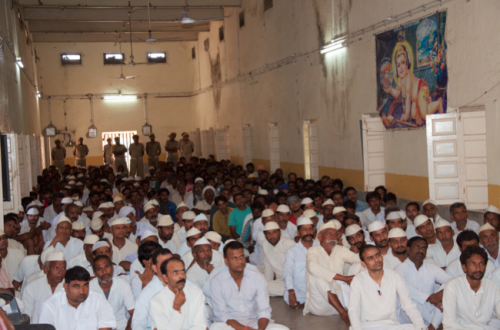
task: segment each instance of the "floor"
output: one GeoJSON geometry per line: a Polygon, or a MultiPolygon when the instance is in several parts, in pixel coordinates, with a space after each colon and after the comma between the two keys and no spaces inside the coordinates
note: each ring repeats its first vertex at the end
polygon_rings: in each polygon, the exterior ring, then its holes
{"type": "Polygon", "coordinates": [[[338,315],[334,316],[323,317],[315,316],[309,313],[305,317],[303,314],[303,309],[296,310],[289,307],[281,297],[274,297],[269,299],[272,309],[272,319],[278,324],[286,325],[291,330],[321,330],[325,329],[336,330],[348,330],[348,328],[338,315]]]}

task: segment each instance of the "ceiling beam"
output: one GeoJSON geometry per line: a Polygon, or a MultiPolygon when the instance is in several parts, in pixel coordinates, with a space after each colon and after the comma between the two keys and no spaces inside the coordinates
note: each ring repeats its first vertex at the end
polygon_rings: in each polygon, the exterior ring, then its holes
{"type": "MultiPolygon", "coordinates": [[[[38,33],[33,35],[33,41],[38,43],[45,42],[51,43],[54,42],[118,42],[118,37],[116,34],[106,33],[38,33]]],[[[198,32],[187,32],[185,33],[154,33],[153,36],[158,39],[165,38],[174,38],[178,37],[181,39],[169,41],[157,41],[160,42],[198,41],[198,32]]],[[[146,39],[148,37],[148,33],[138,34],[134,34],[133,43],[143,42],[136,38],[146,39]]],[[[121,39],[124,44],[125,43],[129,42],[128,36],[121,39]]]]}
{"type": "MultiPolygon", "coordinates": [[[[54,6],[71,8],[69,7],[92,7],[101,8],[105,7],[114,8],[120,8],[128,7],[129,2],[131,7],[139,8],[147,8],[144,0],[136,0],[122,1],[120,2],[126,5],[118,6],[117,5],[120,1],[114,0],[75,0],[71,1],[63,0],[18,0],[19,5],[23,7],[47,7],[54,6]]],[[[189,0],[189,8],[208,8],[213,7],[217,8],[228,7],[241,7],[241,0],[189,0]]],[[[163,7],[167,8],[178,7],[184,7],[186,4],[186,0],[150,0],[149,2],[152,7],[163,7]]]]}
{"type": "MultiPolygon", "coordinates": [[[[69,33],[73,32],[78,33],[94,32],[125,33],[129,32],[128,22],[107,22],[91,24],[82,22],[55,22],[33,21],[29,23],[29,28],[31,33],[48,33],[60,32],[69,33]]],[[[192,25],[188,28],[179,24],[174,24],[162,25],[156,24],[152,26],[152,32],[206,32],[210,30],[210,24],[206,22],[192,25]]],[[[132,32],[147,32],[149,29],[149,22],[132,22],[132,32]]]]}

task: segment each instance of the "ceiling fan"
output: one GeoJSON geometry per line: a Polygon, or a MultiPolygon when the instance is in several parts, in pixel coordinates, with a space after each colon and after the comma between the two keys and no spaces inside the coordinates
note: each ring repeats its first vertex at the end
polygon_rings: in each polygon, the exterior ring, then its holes
{"type": "MultiPolygon", "coordinates": [[[[196,23],[213,21],[217,21],[224,20],[227,16],[211,18],[201,19],[193,19],[190,17],[190,13],[188,4],[186,0],[186,7],[185,5],[186,10],[185,12],[181,12],[181,19],[179,20],[167,21],[163,21],[153,22],[153,24],[162,24],[177,23],[175,24],[181,23],[181,25],[191,25],[196,23]]],[[[148,8],[149,10],[149,5],[148,8]]]]}
{"type": "MultiPolygon", "coordinates": [[[[119,77],[111,77],[113,78],[122,80],[131,79],[135,79],[133,78],[138,77],[138,75],[130,76],[125,76],[123,73],[123,61],[120,65],[121,73],[119,77]]],[[[119,43],[120,55],[121,53],[121,41],[120,39],[119,43]]]]}
{"type": "Polygon", "coordinates": [[[148,65],[152,64],[156,64],[157,63],[142,62],[138,63],[134,62],[133,49],[132,35],[131,20],[131,14],[129,11],[128,15],[129,21],[129,28],[130,34],[129,32],[130,38],[130,46],[131,50],[130,61],[128,64],[130,66],[134,66],[140,64],[148,64],[148,65]]]}
{"type": "Polygon", "coordinates": [[[151,20],[150,9],[150,5],[149,0],[147,0],[148,4],[148,12],[149,28],[148,32],[149,36],[147,39],[135,38],[133,38],[142,41],[144,41],[149,43],[153,43],[157,41],[165,41],[174,40],[178,40],[182,39],[180,37],[166,38],[161,38],[157,39],[152,36],[151,20]]]}

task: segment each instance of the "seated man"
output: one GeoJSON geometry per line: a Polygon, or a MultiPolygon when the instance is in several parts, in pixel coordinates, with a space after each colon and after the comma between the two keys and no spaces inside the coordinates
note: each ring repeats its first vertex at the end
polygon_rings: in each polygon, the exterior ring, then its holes
{"type": "Polygon", "coordinates": [[[387,227],[384,222],[378,221],[374,221],[368,225],[368,230],[370,233],[370,239],[374,242],[375,246],[379,248],[382,254],[385,255],[390,252],[390,248],[388,242],[388,231],[387,227]]]}
{"type": "MultiPolygon", "coordinates": [[[[479,246],[479,242],[480,240],[478,234],[471,230],[464,230],[457,236],[456,243],[460,250],[461,254],[468,246],[472,245],[479,246]]],[[[459,257],[450,262],[450,263],[446,269],[446,271],[450,276],[455,277],[460,276],[464,274],[459,257]]],[[[489,278],[496,269],[492,262],[486,264],[485,276],[489,278]]]]}
{"type": "Polygon", "coordinates": [[[126,258],[128,254],[132,254],[137,252],[138,246],[136,243],[132,242],[125,237],[126,235],[127,226],[126,222],[124,218],[118,218],[111,223],[111,230],[113,237],[110,241],[112,245],[113,255],[113,263],[118,264],[126,258]]]}
{"type": "Polygon", "coordinates": [[[281,236],[281,231],[279,225],[274,221],[270,221],[264,225],[264,233],[266,240],[263,245],[265,271],[263,272],[268,283],[267,289],[270,296],[283,296],[285,285],[283,278],[283,274],[284,270],[286,253],[290,247],[296,244],[292,239],[281,236]]]}
{"type": "Polygon", "coordinates": [[[8,238],[4,232],[0,229],[0,258],[2,266],[8,274],[11,279],[14,277],[24,257],[24,253],[18,249],[10,247],[8,238]]]}
{"type": "MultiPolygon", "coordinates": [[[[425,215],[418,215],[414,221],[415,230],[417,234],[422,236],[427,242],[430,247],[438,242],[435,231],[433,219],[428,217],[425,215]]],[[[441,219],[438,214],[438,219],[441,219]]]]}
{"type": "Polygon", "coordinates": [[[407,243],[408,241],[406,232],[400,228],[394,228],[389,231],[388,239],[390,248],[390,252],[385,255],[383,255],[384,269],[389,269],[393,270],[407,259],[407,243]]]}
{"type": "Polygon", "coordinates": [[[212,271],[217,267],[221,266],[223,264],[212,260],[213,251],[210,242],[204,237],[202,237],[196,241],[192,250],[195,262],[193,264],[188,270],[186,274],[188,280],[197,286],[201,289],[203,285],[209,276],[212,271]]]}
{"type": "Polygon", "coordinates": [[[476,222],[468,219],[469,213],[467,209],[465,204],[460,202],[456,202],[450,206],[450,218],[454,221],[451,225],[455,233],[458,234],[464,230],[467,229],[473,230],[477,233],[479,229],[480,225],[476,222]]]}
{"type": "Polygon", "coordinates": [[[404,280],[399,274],[392,270],[383,268],[383,257],[380,251],[377,247],[370,245],[365,245],[359,253],[362,264],[367,270],[355,276],[351,283],[350,297],[348,306],[349,316],[352,325],[350,330],[406,330],[425,329],[426,327],[420,314],[410,297],[409,293],[404,280]],[[401,325],[398,321],[397,316],[397,308],[398,297],[402,308],[410,318],[412,324],[401,325]]]}
{"type": "Polygon", "coordinates": [[[212,305],[214,316],[214,323],[210,326],[210,330],[256,329],[277,330],[287,330],[287,327],[273,323],[269,323],[271,316],[271,308],[269,304],[269,296],[267,292],[267,284],[265,278],[259,273],[245,268],[246,262],[243,245],[239,242],[231,241],[224,246],[224,260],[227,267],[210,280],[210,286],[212,305]]]}
{"type": "MultiPolygon", "coordinates": [[[[188,233],[193,227],[194,223],[194,219],[197,215],[193,212],[191,211],[188,211],[184,212],[182,217],[185,225],[184,226],[186,232],[184,234],[184,240],[181,245],[177,253],[182,257],[186,252],[190,250],[191,247],[187,244],[188,233]]],[[[181,239],[182,241],[182,236],[181,239]]]]}
{"type": "MultiPolygon", "coordinates": [[[[201,231],[194,227],[188,231],[186,235],[187,237],[186,243],[190,249],[182,255],[182,259],[189,269],[194,262],[194,259],[191,247],[192,248],[196,242],[198,240],[203,237],[201,231]]],[[[212,259],[215,263],[219,264],[223,264],[223,254],[215,250],[212,250],[212,259]]]]}
{"type": "Polygon", "coordinates": [[[435,224],[436,236],[440,243],[441,244],[434,244],[429,246],[428,252],[428,256],[434,259],[438,265],[440,267],[445,270],[448,265],[452,261],[456,259],[460,256],[460,251],[454,237],[454,232],[449,222],[445,220],[440,218],[435,224]]]}
{"type": "Polygon", "coordinates": [[[90,274],[83,268],[78,265],[66,271],[64,279],[63,290],[59,290],[42,303],[39,316],[38,323],[43,324],[49,324],[58,329],[87,330],[111,330],[116,328],[116,322],[112,308],[105,297],[89,289],[90,274]]]}
{"type": "Polygon", "coordinates": [[[57,251],[58,250],[62,251],[65,255],[65,260],[70,260],[79,254],[83,251],[83,243],[81,240],[71,237],[71,233],[72,229],[71,220],[67,217],[63,215],[58,219],[56,226],[56,235],[52,240],[45,243],[44,250],[50,247],[54,247],[57,251]]]}
{"type": "Polygon", "coordinates": [[[344,322],[349,326],[349,320],[345,307],[347,303],[346,298],[348,298],[348,285],[351,281],[353,276],[344,276],[343,273],[345,263],[353,264],[360,261],[359,256],[339,244],[341,224],[335,220],[331,220],[320,227],[317,238],[321,244],[311,248],[307,251],[306,258],[306,278],[308,291],[304,310],[304,314],[310,313],[320,316],[339,314],[344,322]]]}
{"type": "MultiPolygon", "coordinates": [[[[290,210],[288,206],[286,205],[279,205],[276,212],[277,216],[277,221],[279,225],[281,230],[282,236],[287,237],[293,240],[297,231],[297,227],[292,223],[289,220],[290,210]]],[[[270,211],[274,213],[272,210],[268,210],[270,211]]]]}
{"type": "Polygon", "coordinates": [[[183,330],[206,330],[207,327],[204,310],[204,296],[202,290],[194,286],[186,285],[186,272],[183,260],[172,258],[163,262],[160,267],[163,279],[167,285],[153,297],[150,303],[151,329],[164,330],[176,329],[183,330]]]}
{"type": "Polygon", "coordinates": [[[85,237],[83,248],[83,252],[78,255],[74,257],[68,262],[67,267],[68,269],[78,265],[85,268],[91,265],[93,258],[93,246],[100,238],[96,235],[92,234],[85,237]]]}
{"type": "Polygon", "coordinates": [[[488,326],[492,319],[494,311],[498,315],[500,315],[500,287],[493,281],[484,277],[485,272],[488,261],[488,257],[484,249],[478,246],[473,245],[465,248],[460,257],[462,268],[465,274],[454,278],[448,282],[444,290],[443,303],[443,323],[444,329],[462,330],[477,329],[497,329],[496,327],[488,326]]]}
{"type": "Polygon", "coordinates": [[[174,239],[174,235],[178,237],[176,233],[174,233],[174,223],[172,219],[169,215],[163,215],[158,219],[158,223],[157,227],[158,231],[158,238],[159,238],[158,242],[163,248],[167,248],[173,253],[177,253],[180,247],[181,242],[180,241],[180,237],[177,242],[174,239]]]}
{"type": "Polygon", "coordinates": [[[484,247],[487,253],[490,262],[496,267],[500,266],[499,239],[499,234],[491,224],[487,223],[480,227],[478,232],[480,240],[480,244],[484,247]]]}

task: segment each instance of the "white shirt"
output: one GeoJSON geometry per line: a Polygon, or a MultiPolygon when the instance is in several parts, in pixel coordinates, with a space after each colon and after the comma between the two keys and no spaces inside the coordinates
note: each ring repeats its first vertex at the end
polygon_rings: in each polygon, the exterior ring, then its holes
{"type": "Polygon", "coordinates": [[[35,280],[44,276],[45,276],[45,274],[43,270],[40,270],[30,275],[23,281],[23,285],[21,291],[21,297],[23,296],[25,289],[29,283],[30,283],[35,280]]]}
{"type": "Polygon", "coordinates": [[[496,315],[500,315],[500,287],[493,281],[487,278],[483,278],[481,282],[481,286],[476,293],[472,290],[465,274],[448,281],[443,296],[443,323],[444,329],[463,330],[482,330],[492,319],[493,311],[496,315]]]}
{"type": "Polygon", "coordinates": [[[154,296],[164,288],[163,284],[155,274],[152,280],[142,291],[136,301],[136,306],[132,320],[132,328],[135,330],[151,330],[151,318],[149,312],[150,302],[154,296]]]}
{"type": "MultiPolygon", "coordinates": [[[[419,236],[416,232],[415,227],[413,224],[409,224],[408,222],[407,227],[406,231],[407,237],[409,239],[410,239],[414,237],[419,236]]],[[[407,222],[412,220],[410,220],[408,218],[407,222]]]]}
{"type": "Polygon", "coordinates": [[[7,257],[2,259],[2,268],[4,268],[8,274],[11,279],[13,279],[24,257],[24,256],[23,252],[18,249],[8,247],[7,250],[7,257]]]}
{"type": "MultiPolygon", "coordinates": [[[[50,285],[47,281],[47,275],[44,274],[43,276],[29,283],[23,290],[22,300],[25,308],[25,313],[29,315],[32,323],[38,323],[40,309],[43,302],[49,297],[53,294],[50,285]]],[[[55,292],[63,288],[63,281],[56,286],[55,292]]]]}
{"type": "Polygon", "coordinates": [[[150,313],[152,321],[151,328],[155,328],[159,330],[207,330],[207,325],[205,315],[205,301],[203,293],[200,288],[186,285],[183,290],[185,295],[186,301],[181,307],[181,312],[173,310],[173,303],[175,295],[168,286],[164,288],[154,296],[150,303],[150,313]]]}
{"type": "Polygon", "coordinates": [[[15,240],[8,238],[8,247],[10,248],[14,248],[20,250],[26,257],[26,250],[23,245],[19,242],[15,240]]]}
{"type": "MultiPolygon", "coordinates": [[[[464,274],[461,263],[459,258],[455,259],[455,260],[451,261],[449,265],[447,266],[446,271],[450,276],[455,277],[460,276],[464,274]]],[[[494,265],[490,262],[488,262],[486,266],[485,277],[491,278],[492,272],[496,269],[494,265]]]]}
{"type": "MultiPolygon", "coordinates": [[[[296,298],[300,303],[304,303],[306,299],[307,286],[306,283],[306,257],[307,249],[300,240],[299,242],[294,245],[286,252],[283,276],[286,291],[294,289],[296,298]]],[[[313,240],[313,246],[319,245],[318,241],[313,240]]]]}
{"type": "Polygon", "coordinates": [[[123,247],[120,249],[114,245],[113,240],[110,241],[112,245],[113,253],[113,257],[112,259],[113,263],[118,264],[125,259],[128,254],[130,254],[134,253],[138,251],[138,245],[135,243],[127,239],[125,239],[125,243],[123,247]]]}
{"type": "Polygon", "coordinates": [[[389,269],[394,270],[397,266],[401,264],[401,262],[398,258],[393,255],[392,251],[383,256],[383,268],[385,269],[389,269]]]}
{"type": "MultiPolygon", "coordinates": [[[[408,257],[404,262],[395,268],[395,271],[401,275],[405,280],[411,299],[413,300],[427,325],[433,324],[436,329],[441,323],[442,319],[442,315],[436,307],[427,301],[428,297],[434,293],[434,285],[437,283],[442,285],[452,278],[452,277],[439,267],[424,260],[422,266],[417,270],[415,265],[408,257]]],[[[400,313],[400,320],[404,320],[406,324],[409,320],[407,315],[402,310],[400,313]]]]}
{"type": "Polygon", "coordinates": [[[46,208],[44,210],[43,217],[50,221],[56,216],[57,216],[57,214],[54,210],[53,205],[53,203],[46,208]]]}
{"type": "Polygon", "coordinates": [[[460,257],[461,253],[457,243],[453,239],[453,247],[451,251],[447,254],[441,244],[437,244],[429,245],[427,252],[427,257],[432,257],[440,267],[447,267],[451,261],[455,260],[455,259],[460,257]]]}
{"type": "Polygon", "coordinates": [[[288,221],[287,223],[287,227],[285,230],[281,229],[281,236],[284,237],[291,238],[289,239],[294,240],[297,232],[297,226],[292,223],[293,222],[288,221]]]}
{"type": "MultiPolygon", "coordinates": [[[[66,246],[63,246],[60,242],[56,242],[55,249],[59,250],[63,252],[66,260],[70,260],[74,257],[83,252],[83,241],[79,239],[73,238],[75,237],[70,237],[69,241],[67,242],[66,246]]],[[[51,241],[47,241],[44,246],[43,250],[46,250],[52,242],[52,239],[51,241]]]]}
{"type": "Polygon", "coordinates": [[[180,247],[177,253],[178,254],[181,256],[182,256],[187,253],[187,252],[191,250],[191,246],[190,248],[187,244],[187,240],[183,242],[180,247]]]}
{"type": "Polygon", "coordinates": [[[79,254],[71,259],[67,264],[67,269],[71,268],[75,266],[82,266],[80,267],[86,268],[89,266],[91,266],[90,262],[88,261],[86,257],[85,252],[83,252],[79,254]]]}
{"type": "Polygon", "coordinates": [[[381,324],[380,329],[384,329],[384,325],[396,325],[400,323],[397,320],[397,299],[398,297],[404,311],[407,313],[416,329],[426,328],[421,316],[410,296],[404,280],[399,274],[392,270],[385,268],[380,287],[371,277],[368,271],[364,271],[354,277],[351,283],[350,296],[348,308],[348,312],[351,325],[351,330],[362,330],[364,324],[368,324],[372,325],[381,324]]]}
{"type": "MultiPolygon", "coordinates": [[[[215,264],[224,264],[224,258],[223,254],[218,251],[212,249],[212,263],[215,264]]],[[[192,250],[187,251],[182,257],[183,262],[184,261],[186,269],[190,266],[194,259],[192,252],[192,250]]]]}
{"type": "Polygon", "coordinates": [[[174,233],[171,239],[166,242],[164,242],[157,234],[158,238],[158,241],[162,248],[166,248],[170,250],[173,254],[176,254],[178,251],[180,247],[180,244],[176,244],[178,243],[174,241],[174,236],[176,236],[178,237],[176,233],[174,233]]]}
{"type": "Polygon", "coordinates": [[[23,283],[23,287],[26,283],[24,283],[28,276],[41,270],[38,262],[39,256],[40,255],[31,255],[29,256],[25,256],[21,262],[17,271],[13,277],[12,279],[15,281],[19,282],[23,282],[23,283]]]}
{"type": "MultiPolygon", "coordinates": [[[[488,258],[490,262],[494,264],[495,268],[499,266],[500,266],[500,249],[499,252],[496,259],[495,259],[490,255],[489,251],[485,249],[486,253],[487,251],[488,258]]],[[[10,276],[10,273],[9,274],[10,276]]]]}
{"type": "Polygon", "coordinates": [[[87,299],[79,305],[77,309],[69,305],[65,289],[58,291],[43,302],[40,311],[40,316],[37,323],[46,324],[51,324],[58,330],[72,329],[73,330],[96,330],[100,328],[116,328],[116,322],[112,308],[103,296],[94,291],[90,290],[87,299]]]}
{"type": "MultiPolygon", "coordinates": [[[[465,228],[473,231],[477,233],[480,227],[479,223],[476,222],[471,220],[467,219],[467,222],[465,228]]],[[[457,226],[455,221],[453,221],[452,223],[451,221],[451,226],[455,233],[455,235],[457,235],[462,232],[457,229],[457,226]]]]}
{"type": "MultiPolygon", "coordinates": [[[[188,280],[201,289],[208,278],[210,274],[205,270],[201,268],[197,262],[195,262],[188,270],[186,274],[188,280]]],[[[214,269],[222,265],[224,263],[215,263],[212,260],[210,264],[214,265],[214,269]]]]}
{"type": "Polygon", "coordinates": [[[295,245],[294,241],[286,237],[282,236],[279,241],[275,246],[271,245],[266,239],[263,246],[265,259],[264,260],[265,270],[264,274],[267,281],[269,282],[273,281],[275,274],[276,276],[276,280],[283,280],[283,275],[285,263],[285,259],[288,249],[295,245]]]}
{"type": "Polygon", "coordinates": [[[178,192],[174,193],[176,194],[171,195],[171,196],[170,200],[176,204],[177,205],[178,205],[182,202],[184,202],[187,206],[190,211],[194,206],[193,203],[193,197],[192,192],[186,192],[184,195],[184,200],[178,192]]]}
{"type": "MultiPolygon", "coordinates": [[[[111,306],[113,310],[116,321],[116,325],[118,330],[123,330],[126,328],[128,320],[127,319],[127,311],[135,309],[135,301],[133,297],[131,288],[129,284],[124,280],[114,275],[113,280],[107,300],[111,306]]],[[[100,286],[97,277],[90,281],[90,289],[95,291],[101,294],[105,298],[104,292],[100,286]]]]}
{"type": "Polygon", "coordinates": [[[385,207],[381,207],[379,213],[375,215],[372,211],[370,207],[360,213],[360,219],[365,228],[368,228],[369,224],[374,221],[380,221],[384,223],[385,225],[384,208],[385,207]]]}
{"type": "MultiPolygon", "coordinates": [[[[256,241],[255,247],[254,254],[257,261],[257,266],[259,267],[264,266],[264,258],[263,245],[266,240],[263,231],[264,227],[262,224],[262,218],[258,218],[253,222],[252,227],[252,239],[256,241]]],[[[254,215],[250,214],[245,217],[245,223],[247,218],[251,219],[254,215]]]]}
{"type": "Polygon", "coordinates": [[[182,227],[177,231],[176,232],[178,235],[180,239],[181,243],[187,242],[186,241],[186,230],[184,225],[183,227],[182,227]]]}

